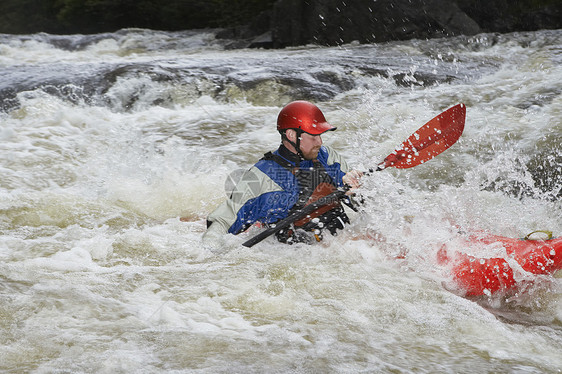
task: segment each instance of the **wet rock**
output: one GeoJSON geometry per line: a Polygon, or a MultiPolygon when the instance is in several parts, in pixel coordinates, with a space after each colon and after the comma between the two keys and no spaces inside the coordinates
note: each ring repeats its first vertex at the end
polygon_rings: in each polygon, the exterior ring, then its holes
{"type": "Polygon", "coordinates": [[[473,35],[482,31],[479,25],[453,2],[442,0],[356,0],[352,2],[339,0],[279,0],[274,7],[272,19],[272,36],[274,48],[311,43],[326,45],[335,45],[358,41],[362,43],[380,42],[418,38],[428,38],[459,35],[473,35]]]}
{"type": "Polygon", "coordinates": [[[532,31],[544,29],[557,29],[562,28],[562,2],[551,1],[549,5],[547,1],[543,1],[546,5],[541,6],[539,1],[522,1],[514,2],[503,0],[457,0],[458,6],[469,16],[474,19],[485,32],[499,32],[532,31]]]}
{"type": "Polygon", "coordinates": [[[363,43],[384,42],[394,40],[421,39],[463,35],[469,36],[484,32],[507,32],[562,28],[562,2],[549,2],[526,1],[522,0],[514,3],[504,0],[277,0],[272,10],[261,13],[250,25],[226,30],[217,36],[221,38],[231,39],[230,48],[279,48],[309,44],[330,45],[339,45],[356,41],[363,43]]]}
{"type": "Polygon", "coordinates": [[[250,48],[262,48],[267,49],[272,48],[273,44],[272,34],[271,31],[268,31],[258,36],[257,37],[252,39],[248,46],[250,48]]]}
{"type": "Polygon", "coordinates": [[[215,36],[219,39],[228,39],[232,41],[226,45],[226,49],[246,48],[273,48],[273,43],[271,29],[271,19],[272,11],[264,11],[251,22],[250,24],[241,26],[228,28],[220,30],[215,36]]]}

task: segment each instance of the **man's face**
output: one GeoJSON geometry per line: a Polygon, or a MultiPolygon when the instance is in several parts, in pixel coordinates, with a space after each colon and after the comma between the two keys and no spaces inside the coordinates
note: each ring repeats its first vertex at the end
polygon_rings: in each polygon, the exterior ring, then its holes
{"type": "Polygon", "coordinates": [[[301,134],[300,147],[302,152],[305,159],[310,160],[316,159],[323,142],[322,141],[321,135],[312,135],[304,132],[301,134]]]}

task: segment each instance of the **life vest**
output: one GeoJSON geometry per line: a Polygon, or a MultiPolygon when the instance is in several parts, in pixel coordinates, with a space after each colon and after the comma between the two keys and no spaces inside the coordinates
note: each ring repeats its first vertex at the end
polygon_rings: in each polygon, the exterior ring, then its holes
{"type": "MultiPolygon", "coordinates": [[[[339,199],[334,198],[307,216],[294,222],[289,228],[277,232],[276,236],[279,241],[286,243],[321,241],[323,230],[327,230],[333,235],[337,235],[337,230],[343,229],[345,224],[350,222],[339,199]]],[[[292,164],[280,156],[269,152],[265,154],[263,159],[271,160],[282,166],[295,176],[299,187],[299,192],[298,199],[288,214],[301,210],[306,206],[320,199],[325,198],[333,192],[337,190],[337,184],[327,172],[322,164],[317,160],[313,160],[313,168],[301,168],[292,164]]]]}

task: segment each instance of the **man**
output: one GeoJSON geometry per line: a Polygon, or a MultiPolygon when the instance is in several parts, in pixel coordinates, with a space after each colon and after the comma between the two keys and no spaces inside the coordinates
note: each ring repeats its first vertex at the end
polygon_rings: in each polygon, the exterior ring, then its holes
{"type": "MultiPolygon", "coordinates": [[[[257,222],[267,226],[285,218],[292,213],[338,189],[350,189],[358,187],[362,173],[350,169],[344,159],[335,151],[329,147],[322,145],[321,134],[337,129],[327,122],[323,114],[316,105],[305,101],[294,101],[285,106],[278,115],[277,128],[281,135],[282,143],[275,152],[269,152],[244,174],[229,198],[208,216],[207,224],[208,228],[203,238],[204,243],[227,233],[238,234],[257,222]]],[[[349,220],[339,200],[329,202],[308,216],[295,222],[290,228],[280,231],[276,235],[279,240],[287,243],[320,241],[325,230],[335,235],[349,220]]]]}

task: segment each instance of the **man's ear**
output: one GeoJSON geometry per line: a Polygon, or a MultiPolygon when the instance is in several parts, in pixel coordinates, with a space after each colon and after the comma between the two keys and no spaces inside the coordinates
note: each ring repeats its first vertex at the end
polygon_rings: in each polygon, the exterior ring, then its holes
{"type": "Polygon", "coordinates": [[[296,142],[296,131],[292,129],[288,129],[285,134],[288,139],[293,142],[296,142]]]}

